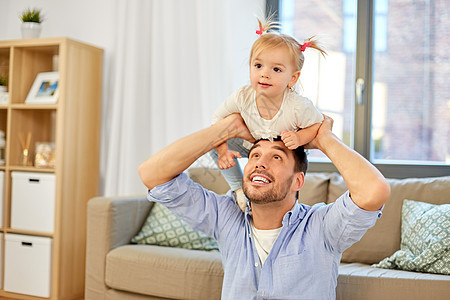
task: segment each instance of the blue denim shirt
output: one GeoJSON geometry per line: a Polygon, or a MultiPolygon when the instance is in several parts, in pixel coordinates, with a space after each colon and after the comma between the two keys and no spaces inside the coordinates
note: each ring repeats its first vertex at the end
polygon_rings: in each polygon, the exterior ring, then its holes
{"type": "Polygon", "coordinates": [[[381,216],[381,211],[366,211],[359,208],[350,198],[348,191],[332,204],[317,204],[311,207],[303,204],[295,204],[291,210],[285,214],[282,223],[282,229],[262,267],[254,243],[250,227],[251,216],[248,209],[244,215],[235,202],[234,193],[230,192],[226,195],[218,195],[191,181],[187,175],[183,173],[171,181],[148,191],[148,200],[161,203],[183,219],[196,230],[201,230],[217,240],[222,258],[224,273],[222,292],[222,299],[335,299],[335,290],[337,282],[339,264],[342,252],[362,237],[367,230],[375,224],[377,218],[381,216]]]}

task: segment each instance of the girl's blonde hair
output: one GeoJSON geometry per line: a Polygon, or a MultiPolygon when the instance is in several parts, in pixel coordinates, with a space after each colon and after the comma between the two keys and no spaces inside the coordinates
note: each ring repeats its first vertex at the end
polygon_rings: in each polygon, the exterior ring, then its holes
{"type": "Polygon", "coordinates": [[[250,55],[250,64],[254,57],[256,57],[262,52],[268,49],[272,49],[284,46],[288,48],[290,55],[296,66],[296,70],[301,71],[304,63],[304,58],[303,51],[308,47],[316,49],[324,56],[327,55],[325,51],[318,43],[317,39],[313,36],[306,40],[301,44],[294,38],[288,35],[274,32],[269,32],[270,29],[278,28],[280,27],[277,23],[270,20],[270,19],[263,23],[258,18],[259,29],[256,33],[261,35],[253,44],[250,55]]]}

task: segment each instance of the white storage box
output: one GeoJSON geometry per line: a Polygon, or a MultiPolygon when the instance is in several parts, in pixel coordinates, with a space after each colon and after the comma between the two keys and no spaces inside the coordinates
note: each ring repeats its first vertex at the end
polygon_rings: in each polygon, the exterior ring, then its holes
{"type": "Polygon", "coordinates": [[[5,263],[4,290],[10,292],[43,297],[51,297],[51,268],[52,242],[52,238],[12,234],[5,234],[5,263]]]}
{"type": "Polygon", "coordinates": [[[0,171],[0,227],[3,227],[3,215],[4,197],[4,171],[0,171]]]}
{"type": "Polygon", "coordinates": [[[23,172],[11,172],[12,180],[11,211],[11,228],[15,229],[30,230],[40,232],[53,233],[54,229],[55,194],[55,175],[47,173],[23,172]]]}

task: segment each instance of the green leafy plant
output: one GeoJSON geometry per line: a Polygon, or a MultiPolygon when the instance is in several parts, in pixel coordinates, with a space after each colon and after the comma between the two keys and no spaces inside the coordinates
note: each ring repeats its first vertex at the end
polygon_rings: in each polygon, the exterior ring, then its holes
{"type": "Polygon", "coordinates": [[[0,86],[7,86],[8,84],[8,77],[6,76],[0,75],[0,86]]]}
{"type": "Polygon", "coordinates": [[[28,8],[22,12],[19,17],[22,22],[32,22],[39,23],[43,22],[43,17],[41,13],[41,10],[36,8],[32,9],[28,8]]]}

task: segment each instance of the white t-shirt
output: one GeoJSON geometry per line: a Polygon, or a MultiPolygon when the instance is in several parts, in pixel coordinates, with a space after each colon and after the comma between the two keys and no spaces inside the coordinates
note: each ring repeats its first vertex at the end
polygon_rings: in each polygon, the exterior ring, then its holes
{"type": "Polygon", "coordinates": [[[263,265],[274,243],[280,232],[282,227],[276,229],[268,230],[261,230],[255,228],[253,222],[250,223],[253,235],[254,243],[260,259],[262,265],[263,265]]]}
{"type": "Polygon", "coordinates": [[[296,131],[299,129],[308,127],[316,123],[321,123],[323,120],[323,115],[316,109],[311,100],[287,89],[284,95],[282,105],[274,117],[270,120],[266,120],[260,116],[256,103],[256,91],[250,86],[244,86],[236,91],[228,98],[221,105],[215,113],[213,117],[213,124],[233,113],[240,113],[253,137],[257,140],[260,139],[267,139],[271,140],[280,135],[282,131],[286,130],[291,131],[296,131]]]}

